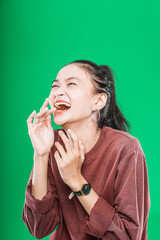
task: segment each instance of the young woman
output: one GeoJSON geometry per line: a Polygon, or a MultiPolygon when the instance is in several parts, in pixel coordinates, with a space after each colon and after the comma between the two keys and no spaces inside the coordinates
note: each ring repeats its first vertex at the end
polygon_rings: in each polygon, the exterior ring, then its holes
{"type": "Polygon", "coordinates": [[[148,182],[148,177],[145,156],[138,139],[132,136],[127,132],[126,127],[129,128],[129,124],[122,114],[117,105],[116,100],[113,72],[107,65],[98,65],[90,61],[84,60],[78,60],[65,65],[58,73],[56,80],[54,80],[49,97],[45,101],[39,113],[32,112],[27,121],[28,127],[28,131],[34,150],[34,162],[30,177],[27,186],[22,218],[32,235],[38,238],[42,238],[52,233],[49,240],[87,240],[92,239],[115,240],[147,240],[147,224],[150,201],[148,182]],[[62,126],[62,129],[53,130],[51,123],[51,114],[53,113],[55,124],[62,126]],[[47,107],[49,103],[51,107],[50,111],[47,107]]]}

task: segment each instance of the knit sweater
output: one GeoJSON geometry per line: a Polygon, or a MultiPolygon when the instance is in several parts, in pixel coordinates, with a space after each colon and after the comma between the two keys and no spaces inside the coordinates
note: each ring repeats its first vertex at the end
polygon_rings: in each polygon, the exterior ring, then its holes
{"type": "MultiPolygon", "coordinates": [[[[150,204],[150,200],[147,169],[145,156],[140,143],[138,139],[123,131],[113,129],[109,127],[103,127],[99,138],[97,142],[90,151],[85,154],[85,158],[82,167],[81,172],[83,176],[99,196],[89,216],[76,196],[71,199],[67,198],[72,191],[63,181],[60,175],[54,155],[56,148],[54,143],[49,153],[48,172],[48,191],[42,200],[35,199],[31,194],[33,168],[26,188],[25,201],[23,209],[22,218],[32,235],[39,239],[44,237],[50,234],[50,240],[88,240],[92,239],[115,240],[147,240],[147,227],[148,215],[150,204]]],[[[55,140],[64,145],[58,133],[59,129],[55,129],[55,140]]]]}

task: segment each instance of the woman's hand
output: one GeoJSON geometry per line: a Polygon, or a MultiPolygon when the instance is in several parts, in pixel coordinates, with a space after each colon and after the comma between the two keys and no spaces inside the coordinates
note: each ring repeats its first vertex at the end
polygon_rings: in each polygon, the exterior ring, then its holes
{"type": "Polygon", "coordinates": [[[62,178],[65,183],[71,188],[76,191],[76,188],[83,178],[81,174],[81,169],[84,159],[84,147],[73,131],[69,129],[68,131],[70,139],[67,138],[63,131],[59,131],[59,135],[60,135],[65,145],[66,151],[65,151],[63,147],[59,142],[55,142],[55,146],[57,147],[58,151],[56,151],[54,155],[56,160],[59,171],[62,178]]]}
{"type": "Polygon", "coordinates": [[[42,156],[49,153],[50,150],[54,142],[54,131],[51,124],[51,115],[55,110],[55,108],[53,108],[49,110],[48,108],[49,98],[46,98],[41,108],[39,113],[36,114],[36,110],[32,112],[27,120],[28,129],[28,133],[30,137],[34,149],[34,153],[38,156],[42,156]],[[32,122],[33,116],[34,117],[33,124],[32,122]]]}

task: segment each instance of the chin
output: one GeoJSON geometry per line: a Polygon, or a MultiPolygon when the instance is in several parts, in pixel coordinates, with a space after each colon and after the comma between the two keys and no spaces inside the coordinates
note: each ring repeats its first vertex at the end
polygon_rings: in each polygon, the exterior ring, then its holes
{"type": "Polygon", "coordinates": [[[67,120],[61,119],[54,119],[54,123],[57,125],[61,126],[63,129],[67,129],[71,128],[72,124],[75,123],[75,122],[67,120]]]}
{"type": "Polygon", "coordinates": [[[65,119],[61,117],[56,117],[55,116],[54,121],[55,124],[60,126],[63,127],[68,124],[68,121],[65,119]]]}
{"type": "Polygon", "coordinates": [[[54,118],[54,122],[55,124],[60,126],[63,127],[65,123],[64,121],[58,120],[56,121],[54,118]]]}
{"type": "Polygon", "coordinates": [[[86,118],[84,118],[81,116],[75,116],[73,117],[65,115],[62,116],[60,113],[59,115],[57,115],[54,117],[53,118],[55,124],[60,126],[65,129],[71,128],[71,127],[73,124],[77,126],[78,128],[78,126],[81,122],[85,120],[86,122],[86,118]]]}

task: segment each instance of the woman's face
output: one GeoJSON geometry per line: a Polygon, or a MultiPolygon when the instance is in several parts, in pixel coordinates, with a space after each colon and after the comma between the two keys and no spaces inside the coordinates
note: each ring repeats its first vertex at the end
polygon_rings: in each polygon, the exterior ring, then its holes
{"type": "Polygon", "coordinates": [[[54,113],[54,122],[58,125],[63,127],[67,124],[75,122],[80,122],[90,118],[93,111],[95,110],[94,105],[96,97],[94,93],[94,87],[92,83],[89,75],[81,68],[76,65],[78,64],[71,64],[64,67],[59,71],[57,76],[52,85],[51,91],[49,97],[49,103],[51,107],[56,106],[56,110],[54,113]]]}

